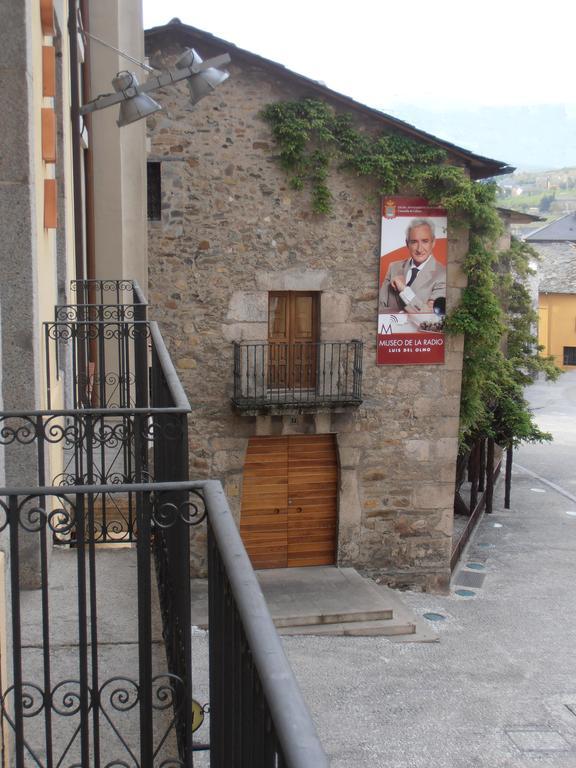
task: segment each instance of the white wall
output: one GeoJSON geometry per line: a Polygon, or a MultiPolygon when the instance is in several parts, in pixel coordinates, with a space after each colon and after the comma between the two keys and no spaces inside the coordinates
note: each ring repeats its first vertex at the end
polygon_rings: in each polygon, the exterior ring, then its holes
{"type": "MultiPolygon", "coordinates": [[[[94,154],[94,206],[96,241],[96,276],[102,278],[116,278],[137,279],[146,293],[147,282],[146,140],[146,126],[143,120],[122,128],[117,127],[118,107],[113,107],[93,114],[91,143],[94,154]]],[[[90,32],[138,60],[144,59],[144,44],[141,0],[100,0],[90,8],[90,32]]],[[[136,65],[94,41],[90,41],[91,81],[90,99],[112,90],[111,81],[118,71],[126,69],[134,72],[142,83],[147,74],[136,65]]]]}

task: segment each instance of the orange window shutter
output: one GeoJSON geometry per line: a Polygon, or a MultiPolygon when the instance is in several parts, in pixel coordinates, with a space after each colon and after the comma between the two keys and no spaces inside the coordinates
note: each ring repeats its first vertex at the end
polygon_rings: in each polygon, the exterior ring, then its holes
{"type": "Polygon", "coordinates": [[[50,108],[42,108],[42,159],[48,163],[56,163],[56,118],[54,109],[50,108]]]}
{"type": "Polygon", "coordinates": [[[47,229],[55,229],[57,226],[57,183],[56,179],[44,179],[44,227],[47,229]]]}
{"type": "Polygon", "coordinates": [[[56,93],[56,63],[55,46],[43,46],[42,51],[43,92],[43,97],[55,97],[56,93]]]}
{"type": "Polygon", "coordinates": [[[55,34],[54,17],[54,7],[53,0],[40,0],[40,12],[42,33],[46,36],[50,36],[55,34]]]}

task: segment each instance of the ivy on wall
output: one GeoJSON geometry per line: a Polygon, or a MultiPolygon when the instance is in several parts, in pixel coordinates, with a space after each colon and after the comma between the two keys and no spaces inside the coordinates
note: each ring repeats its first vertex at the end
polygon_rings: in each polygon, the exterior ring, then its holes
{"type": "Polygon", "coordinates": [[[379,195],[397,194],[407,190],[445,208],[453,223],[466,225],[469,229],[469,250],[462,266],[468,280],[459,306],[447,317],[446,332],[464,335],[464,358],[460,418],[461,441],[464,446],[480,436],[494,436],[501,445],[551,439],[534,422],[523,394],[523,387],[537,371],[542,371],[550,378],[556,378],[560,372],[549,359],[534,352],[536,342],[531,330],[535,320],[525,282],[529,273],[529,261],[535,252],[526,244],[513,242],[511,249],[503,254],[496,252],[495,243],[503,228],[495,206],[496,184],[472,182],[462,168],[449,165],[446,151],[394,134],[373,136],[356,129],[350,115],[337,113],[325,102],[313,99],[270,104],[263,110],[262,117],[269,125],[279,149],[279,160],[295,190],[310,186],[314,213],[329,214],[333,205],[328,184],[331,167],[375,180],[379,195]]]}

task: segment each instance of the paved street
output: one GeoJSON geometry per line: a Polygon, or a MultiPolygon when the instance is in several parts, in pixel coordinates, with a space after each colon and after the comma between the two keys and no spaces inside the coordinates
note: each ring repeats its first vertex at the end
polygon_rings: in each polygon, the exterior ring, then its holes
{"type": "MultiPolygon", "coordinates": [[[[503,511],[503,484],[498,488],[494,515],[483,518],[454,581],[473,594],[467,597],[453,593],[446,597],[404,593],[405,600],[417,614],[435,613],[444,618],[430,623],[440,635],[439,644],[394,643],[384,638],[285,637],[285,645],[335,768],[442,768],[525,768],[529,766],[571,768],[576,766],[576,634],[576,498],[570,498],[520,470],[515,470],[511,511],[503,511]]],[[[575,457],[576,373],[569,373],[556,384],[538,384],[528,393],[541,426],[557,435],[555,445],[522,448],[516,461],[576,496],[575,457]]]]}
{"type": "Polygon", "coordinates": [[[576,441],[576,372],[570,372],[562,375],[558,381],[552,384],[544,382],[532,386],[527,393],[539,425],[543,429],[554,434],[554,442],[547,446],[532,445],[523,447],[518,453],[517,462],[549,480],[560,485],[576,496],[576,480],[575,461],[576,441]]]}

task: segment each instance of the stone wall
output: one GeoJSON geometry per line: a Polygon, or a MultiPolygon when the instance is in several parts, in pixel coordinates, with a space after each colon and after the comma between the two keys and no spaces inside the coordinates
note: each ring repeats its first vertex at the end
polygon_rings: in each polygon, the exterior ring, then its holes
{"type": "MultiPolygon", "coordinates": [[[[388,584],[443,590],[448,585],[463,340],[448,336],[444,366],[375,366],[380,228],[380,204],[375,184],[334,170],[330,182],[335,202],[330,216],[313,215],[308,193],[293,191],[278,164],[273,139],[258,113],[267,103],[304,96],[301,87],[245,60],[230,65],[231,79],[192,109],[185,84],[158,97],[166,110],[149,118],[150,160],[162,162],[162,221],[149,223],[149,299],[193,407],[190,428],[191,475],[221,478],[235,515],[239,515],[244,455],[250,435],[336,432],[340,463],[338,563],[380,572],[388,584]],[[360,408],[342,412],[281,416],[247,416],[235,414],[230,403],[233,387],[233,340],[267,340],[268,292],[272,290],[321,290],[321,341],[364,339],[363,403],[360,408]]],[[[467,248],[466,232],[449,232],[448,307],[455,306],[466,280],[459,266],[467,248]]],[[[202,547],[196,547],[194,565],[200,573],[206,565],[202,547]]],[[[157,53],[151,63],[172,65],[174,58],[160,59],[157,53]]],[[[363,117],[366,130],[379,129],[363,117]]]]}

